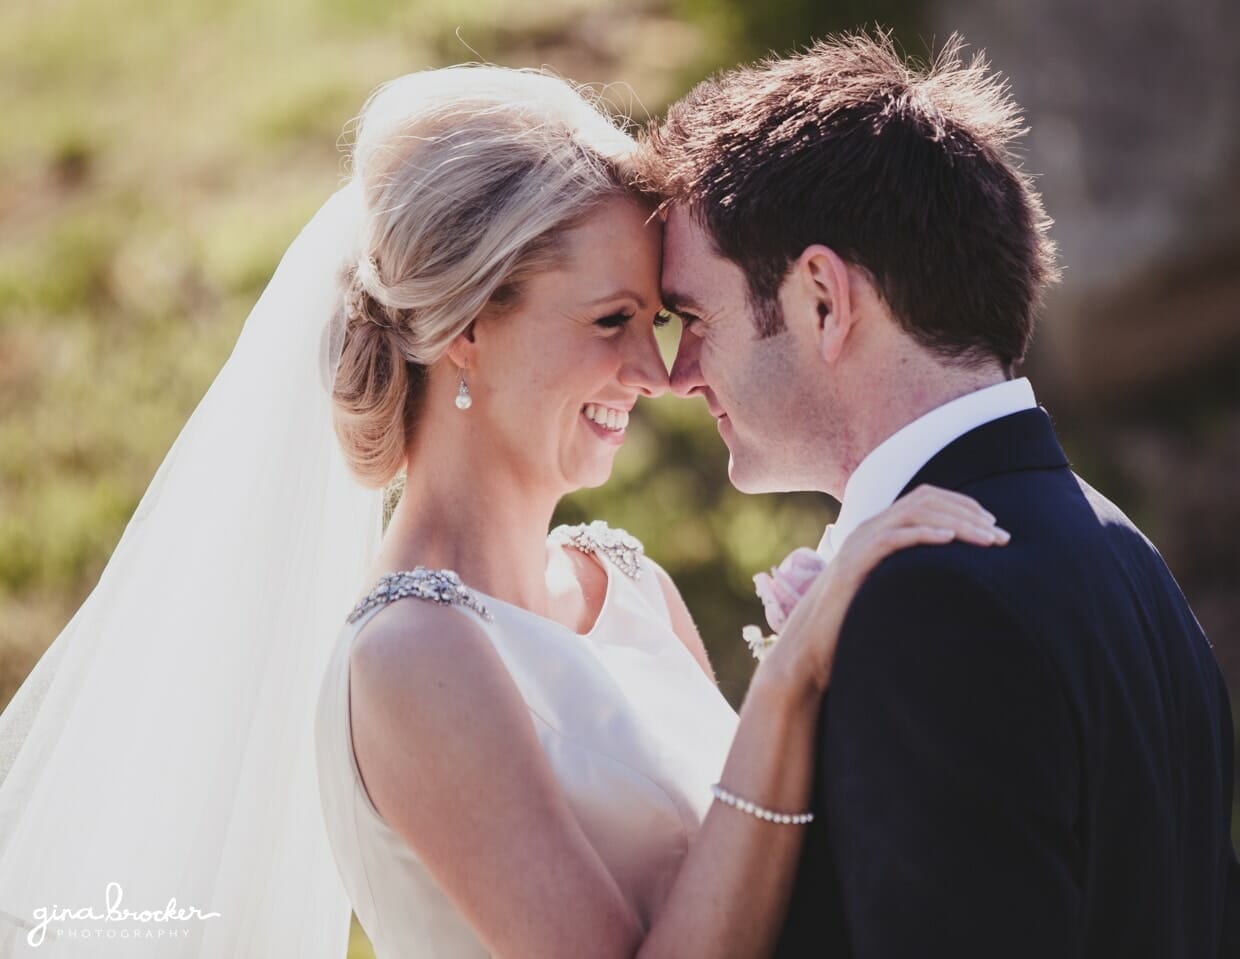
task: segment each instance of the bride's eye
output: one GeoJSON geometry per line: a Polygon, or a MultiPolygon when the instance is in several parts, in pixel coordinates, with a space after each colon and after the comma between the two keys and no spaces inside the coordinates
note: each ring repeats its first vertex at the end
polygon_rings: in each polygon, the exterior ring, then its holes
{"type": "Polygon", "coordinates": [[[621,327],[633,318],[633,314],[629,313],[616,313],[600,318],[595,321],[595,325],[608,329],[613,329],[621,327]]]}

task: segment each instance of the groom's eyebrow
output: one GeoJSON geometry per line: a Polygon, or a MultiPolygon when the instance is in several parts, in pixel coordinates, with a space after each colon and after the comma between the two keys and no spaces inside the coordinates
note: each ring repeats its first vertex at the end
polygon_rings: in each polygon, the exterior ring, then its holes
{"type": "Polygon", "coordinates": [[[673,290],[662,290],[663,306],[672,313],[687,311],[693,313],[702,313],[704,308],[689,294],[673,290]]]}

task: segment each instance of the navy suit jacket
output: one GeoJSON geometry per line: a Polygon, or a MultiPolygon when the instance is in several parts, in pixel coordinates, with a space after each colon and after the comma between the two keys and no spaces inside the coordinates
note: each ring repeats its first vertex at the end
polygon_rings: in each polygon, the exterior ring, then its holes
{"type": "Polygon", "coordinates": [[[794,894],[777,953],[779,957],[996,959],[1102,957],[1113,959],[1240,959],[1240,875],[1229,831],[1233,780],[1233,728],[1227,693],[1211,647],[1159,553],[1119,510],[1072,473],[1045,411],[1038,409],[1007,416],[971,431],[937,454],[904,490],[928,483],[969,494],[990,510],[1013,537],[1006,547],[980,548],[957,543],[908,549],[885,560],[864,583],[846,616],[818,733],[813,809],[794,894]]]}

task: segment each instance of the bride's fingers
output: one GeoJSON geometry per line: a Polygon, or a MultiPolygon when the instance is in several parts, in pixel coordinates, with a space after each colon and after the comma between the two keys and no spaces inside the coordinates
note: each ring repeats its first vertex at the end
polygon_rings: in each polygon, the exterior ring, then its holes
{"type": "Polygon", "coordinates": [[[975,526],[949,518],[897,523],[890,521],[854,532],[855,544],[852,538],[836,557],[836,562],[845,578],[864,577],[880,562],[893,553],[912,546],[945,544],[954,540],[985,547],[1006,545],[1010,540],[1010,534],[995,526],[975,526]]]}
{"type": "Polygon", "coordinates": [[[989,527],[995,525],[996,519],[990,512],[978,507],[966,507],[951,503],[943,503],[935,501],[912,506],[904,512],[904,525],[918,525],[917,519],[923,519],[927,521],[919,525],[928,525],[930,520],[947,522],[953,524],[970,524],[977,526],[989,527]]]}
{"type": "Polygon", "coordinates": [[[997,528],[995,516],[972,499],[964,495],[931,487],[920,487],[874,519],[878,525],[939,526],[955,530],[960,538],[982,546],[1004,541],[1005,534],[997,528]]]}
{"type": "Polygon", "coordinates": [[[842,579],[859,584],[877,565],[889,556],[904,549],[920,545],[939,545],[958,540],[984,546],[1003,546],[1010,540],[1010,534],[996,527],[989,530],[956,528],[951,525],[931,522],[888,526],[871,530],[867,535],[858,530],[856,549],[849,557],[843,550],[837,558],[837,564],[842,560],[846,570],[841,569],[842,579]]]}
{"type": "Polygon", "coordinates": [[[999,527],[993,520],[983,516],[942,511],[927,510],[917,512],[908,521],[898,524],[895,528],[932,528],[948,530],[952,532],[955,538],[977,545],[986,546],[1005,543],[1009,537],[1006,531],[999,527]]]}
{"type": "Polygon", "coordinates": [[[893,528],[876,538],[872,546],[874,553],[870,558],[875,563],[900,550],[917,545],[930,545],[950,542],[960,537],[959,533],[951,528],[933,525],[914,525],[893,528]]]}
{"type": "Polygon", "coordinates": [[[984,513],[988,512],[973,498],[965,494],[929,485],[921,485],[900,500],[900,502],[915,504],[919,502],[934,501],[943,504],[953,504],[971,510],[979,510],[984,513]]]}
{"type": "Polygon", "coordinates": [[[900,509],[893,508],[862,525],[865,533],[873,532],[877,533],[890,529],[914,527],[934,527],[950,530],[960,539],[978,545],[989,545],[1006,542],[1007,533],[997,526],[992,516],[988,512],[928,502],[911,505],[900,509]]]}
{"type": "Polygon", "coordinates": [[[1010,534],[996,525],[996,518],[975,500],[963,494],[930,486],[921,486],[875,517],[860,525],[829,567],[831,575],[820,575],[795,606],[785,628],[814,608],[830,601],[827,592],[830,583],[855,589],[876,565],[894,552],[917,545],[943,544],[956,540],[980,546],[1005,545],[1010,539],[1010,534]]]}
{"type": "Polygon", "coordinates": [[[962,494],[924,485],[897,502],[893,507],[906,513],[917,513],[924,510],[948,513],[965,518],[980,518],[992,523],[996,517],[975,500],[962,494]]]}

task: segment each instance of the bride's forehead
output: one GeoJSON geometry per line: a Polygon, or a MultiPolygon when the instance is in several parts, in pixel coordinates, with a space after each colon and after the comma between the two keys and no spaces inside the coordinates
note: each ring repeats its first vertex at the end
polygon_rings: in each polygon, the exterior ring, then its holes
{"type": "Polygon", "coordinates": [[[595,206],[576,223],[564,231],[567,239],[578,244],[594,242],[613,242],[619,240],[630,242],[636,237],[644,238],[648,242],[657,242],[662,238],[663,226],[661,218],[655,215],[653,209],[636,198],[617,196],[603,201],[595,206]]]}
{"type": "Polygon", "coordinates": [[[657,222],[651,223],[630,203],[606,207],[566,234],[563,249],[563,268],[580,279],[606,284],[624,276],[630,283],[635,274],[656,283],[662,250],[662,228],[657,222]]]}

